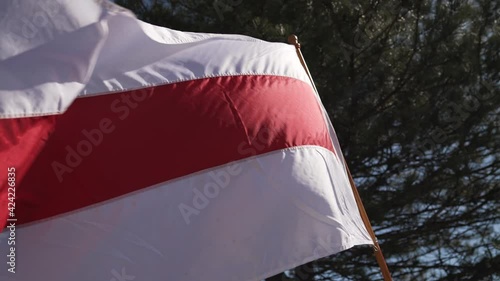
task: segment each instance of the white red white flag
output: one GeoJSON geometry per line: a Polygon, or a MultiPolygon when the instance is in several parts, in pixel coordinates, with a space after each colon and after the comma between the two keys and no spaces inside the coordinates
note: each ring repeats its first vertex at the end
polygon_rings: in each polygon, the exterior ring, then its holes
{"type": "Polygon", "coordinates": [[[7,226],[0,236],[1,262],[0,279],[21,281],[154,280],[194,281],[199,280],[260,280],[301,264],[362,244],[373,244],[360,217],[346,174],[345,164],[324,110],[292,46],[267,42],[244,36],[181,32],[140,22],[130,13],[106,1],[24,0],[0,2],[0,180],[0,225],[7,226]]]}

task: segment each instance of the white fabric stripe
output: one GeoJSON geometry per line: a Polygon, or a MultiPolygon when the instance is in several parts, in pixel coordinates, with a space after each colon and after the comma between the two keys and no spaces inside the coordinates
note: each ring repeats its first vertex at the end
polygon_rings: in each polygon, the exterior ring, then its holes
{"type": "MultiPolygon", "coordinates": [[[[0,270],[0,279],[4,280],[10,274],[17,281],[48,280],[55,281],[120,280],[114,275],[123,273],[139,280],[159,280],[194,281],[198,280],[239,281],[259,280],[293,267],[349,248],[355,245],[372,243],[360,217],[353,195],[341,164],[332,152],[317,146],[305,146],[278,151],[222,166],[151,187],[121,198],[44,221],[16,228],[16,275],[0,270]]],[[[2,260],[5,265],[8,232],[1,235],[2,260]]]]}
{"type": "Polygon", "coordinates": [[[298,59],[293,46],[280,43],[270,43],[245,36],[180,32],[152,25],[139,21],[129,13],[109,7],[110,3],[104,0],[99,7],[93,0],[79,3],[77,14],[72,1],[58,0],[37,1],[33,0],[0,2],[0,10],[10,11],[5,25],[0,24],[0,34],[8,38],[0,43],[0,118],[7,118],[62,113],[76,97],[136,89],[152,86],[210,77],[240,75],[279,75],[298,79],[311,84],[298,59]]]}
{"type": "Polygon", "coordinates": [[[151,25],[125,16],[116,16],[109,19],[109,37],[104,47],[91,80],[87,85],[86,92],[88,94],[110,91],[121,91],[154,85],[158,85],[209,77],[236,75],[272,75],[285,76],[300,79],[310,84],[309,80],[300,63],[293,46],[280,43],[271,43],[239,35],[227,35],[184,33],[151,25]]]}

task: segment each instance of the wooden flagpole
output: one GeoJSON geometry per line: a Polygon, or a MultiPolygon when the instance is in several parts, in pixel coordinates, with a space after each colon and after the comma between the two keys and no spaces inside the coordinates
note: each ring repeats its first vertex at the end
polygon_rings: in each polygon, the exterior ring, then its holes
{"type": "MultiPolygon", "coordinates": [[[[374,254],[381,271],[384,281],[392,281],[392,278],[384,257],[382,251],[369,220],[365,209],[358,192],[344,157],[344,163],[346,163],[346,166],[350,184],[352,189],[359,212],[364,224],[368,231],[374,244],[374,254]]],[[[288,38],[288,43],[294,45],[296,49],[297,54],[309,78],[314,89],[319,96],[319,94],[315,86],[311,75],[300,50],[300,44],[297,36],[292,34],[288,38]]]]}

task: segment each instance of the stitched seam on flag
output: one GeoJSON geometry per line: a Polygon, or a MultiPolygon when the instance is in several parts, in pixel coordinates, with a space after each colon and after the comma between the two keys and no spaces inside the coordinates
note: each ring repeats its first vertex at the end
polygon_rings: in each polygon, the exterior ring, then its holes
{"type": "MultiPolygon", "coordinates": [[[[168,39],[171,41],[161,42],[159,43],[164,44],[168,44],[177,43],[181,44],[192,43],[196,43],[209,40],[222,40],[235,41],[250,42],[262,44],[263,43],[269,44],[270,43],[274,43],[279,44],[279,42],[269,42],[262,40],[250,37],[246,38],[233,38],[230,36],[225,37],[220,35],[225,35],[223,34],[208,34],[210,35],[201,36],[198,38],[190,40],[184,40],[168,39]]],[[[178,32],[183,32],[181,31],[167,28],[167,30],[170,30],[178,32]]],[[[237,36],[245,36],[243,35],[234,35],[237,36]]],[[[197,33],[193,33],[196,34],[197,36],[197,33]]]]}
{"type": "Polygon", "coordinates": [[[34,117],[41,117],[54,115],[58,115],[64,112],[36,112],[32,114],[0,114],[0,119],[11,119],[15,118],[34,117]]]}
{"type": "Polygon", "coordinates": [[[80,208],[76,209],[49,217],[40,219],[19,225],[19,228],[28,227],[32,225],[45,222],[54,219],[89,209],[120,200],[126,197],[132,196],[146,191],[152,189],[181,180],[185,179],[185,178],[209,172],[248,161],[252,161],[254,159],[267,156],[273,154],[277,154],[281,152],[291,151],[295,151],[311,149],[322,150],[328,153],[332,153],[336,157],[334,152],[321,146],[315,145],[302,145],[300,146],[290,147],[272,151],[265,153],[248,157],[216,166],[205,169],[158,183],[125,194],[80,208]]]}
{"type": "Polygon", "coordinates": [[[102,95],[119,93],[123,92],[132,91],[138,90],[150,87],[156,87],[178,83],[186,82],[190,81],[201,80],[211,78],[225,77],[242,76],[272,76],[286,78],[294,79],[305,83],[311,86],[310,81],[306,81],[301,79],[297,77],[287,75],[272,73],[223,73],[225,74],[204,75],[206,76],[195,77],[162,82],[157,84],[153,83],[146,84],[139,87],[129,88],[110,90],[106,92],[86,94],[79,94],[76,98],[81,98],[97,96],[102,95]]]}
{"type": "MultiPolygon", "coordinates": [[[[161,185],[167,184],[174,181],[181,180],[188,177],[196,175],[210,172],[214,170],[221,169],[225,168],[231,165],[235,165],[241,163],[274,154],[277,154],[281,152],[294,151],[305,150],[310,149],[321,150],[327,153],[332,153],[334,157],[337,157],[335,153],[328,149],[318,145],[301,145],[297,146],[279,149],[256,155],[251,156],[241,159],[233,161],[201,170],[175,178],[162,182],[155,184],[145,188],[122,195],[120,197],[129,195],[134,193],[143,191],[150,188],[154,188],[161,185]]],[[[114,200],[114,198],[109,200],[114,200]]]]}
{"type": "MultiPolygon", "coordinates": [[[[103,95],[112,94],[116,94],[124,92],[133,91],[151,87],[156,87],[178,83],[199,80],[210,78],[226,77],[239,76],[271,76],[287,78],[294,79],[303,82],[312,87],[309,81],[305,81],[301,79],[296,77],[278,74],[272,73],[239,73],[235,74],[228,74],[208,75],[200,77],[193,78],[181,79],[170,81],[163,83],[142,85],[142,86],[134,88],[130,88],[111,90],[104,92],[88,94],[80,94],[74,99],[92,97],[103,95]]],[[[51,115],[56,115],[64,113],[67,109],[67,108],[62,111],[44,112],[39,112],[16,114],[0,114],[0,119],[22,118],[25,117],[41,117],[51,115]]],[[[72,105],[70,104],[68,107],[72,105]]]]}

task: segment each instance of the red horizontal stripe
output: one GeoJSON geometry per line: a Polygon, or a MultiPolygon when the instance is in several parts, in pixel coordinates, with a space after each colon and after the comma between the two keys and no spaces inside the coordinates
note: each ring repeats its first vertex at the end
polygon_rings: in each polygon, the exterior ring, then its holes
{"type": "Polygon", "coordinates": [[[0,218],[0,231],[8,224],[7,219],[16,219],[20,205],[16,196],[22,194],[20,191],[26,189],[19,189],[19,185],[21,180],[27,172],[41,149],[42,149],[54,128],[56,116],[48,116],[46,117],[20,118],[14,119],[0,119],[0,218]]]}
{"type": "MultiPolygon", "coordinates": [[[[205,169],[248,157],[284,148],[305,145],[318,145],[334,151],[321,111],[310,86],[296,79],[273,76],[234,76],[202,79],[126,92],[77,99],[64,115],[38,118],[40,124],[56,118],[54,131],[28,171],[21,171],[28,168],[15,161],[18,171],[26,174],[16,189],[16,216],[20,224],[60,214],[106,200],[162,182],[205,169]]],[[[35,152],[20,150],[13,147],[8,149],[9,159],[22,159],[32,157],[35,152]]],[[[21,121],[17,119],[0,119],[0,127],[8,128],[21,121]]],[[[6,198],[6,189],[2,188],[2,198],[6,198]]],[[[8,216],[4,207],[1,218],[8,216]]],[[[24,140],[27,136],[19,134],[19,138],[24,140]]]]}

